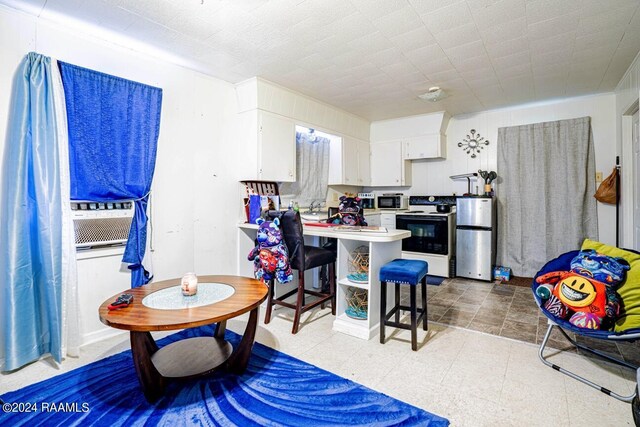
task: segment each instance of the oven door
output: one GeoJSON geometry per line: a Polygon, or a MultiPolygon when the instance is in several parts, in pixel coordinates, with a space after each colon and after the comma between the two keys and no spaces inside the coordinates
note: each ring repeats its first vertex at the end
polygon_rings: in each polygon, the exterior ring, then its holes
{"type": "Polygon", "coordinates": [[[402,240],[402,250],[412,252],[445,255],[449,255],[448,226],[448,216],[396,215],[396,228],[411,231],[411,237],[402,240]]]}

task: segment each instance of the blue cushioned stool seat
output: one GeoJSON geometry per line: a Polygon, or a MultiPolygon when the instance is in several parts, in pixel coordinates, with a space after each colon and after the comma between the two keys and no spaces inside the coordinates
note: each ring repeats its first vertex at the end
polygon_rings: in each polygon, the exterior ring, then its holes
{"type": "Polygon", "coordinates": [[[385,326],[392,326],[397,328],[406,329],[411,331],[411,336],[412,350],[417,351],[417,325],[422,319],[423,325],[423,330],[427,331],[426,277],[428,270],[428,266],[427,262],[420,260],[396,259],[384,265],[380,270],[379,277],[381,284],[380,325],[380,343],[384,344],[385,338],[385,326]],[[391,282],[395,283],[395,300],[393,308],[387,313],[386,309],[387,299],[387,282],[391,282]],[[400,305],[400,285],[410,285],[410,305],[406,306],[400,305]],[[411,324],[400,323],[400,310],[410,311],[411,324]],[[417,309],[417,293],[416,289],[418,283],[421,283],[421,295],[422,309],[417,309]],[[394,321],[390,320],[395,315],[394,321]]]}
{"type": "Polygon", "coordinates": [[[428,271],[428,263],[420,260],[396,259],[386,264],[380,269],[379,278],[380,281],[392,282],[396,283],[413,285],[417,285],[426,275],[428,271]]]}

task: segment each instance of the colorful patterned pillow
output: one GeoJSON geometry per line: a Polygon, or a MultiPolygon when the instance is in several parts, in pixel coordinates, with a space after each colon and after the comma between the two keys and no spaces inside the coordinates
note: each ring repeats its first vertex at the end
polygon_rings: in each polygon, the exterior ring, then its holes
{"type": "Polygon", "coordinates": [[[613,257],[619,257],[625,259],[629,264],[631,268],[627,273],[625,282],[617,289],[622,301],[622,308],[621,313],[614,327],[614,332],[622,332],[633,329],[640,329],[640,254],[638,254],[599,242],[587,239],[582,243],[582,249],[594,249],[599,253],[613,257]]]}

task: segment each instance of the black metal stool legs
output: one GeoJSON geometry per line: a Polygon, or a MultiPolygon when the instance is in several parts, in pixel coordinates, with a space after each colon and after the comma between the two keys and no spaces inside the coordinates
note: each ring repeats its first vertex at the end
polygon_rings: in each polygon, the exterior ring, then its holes
{"type": "Polygon", "coordinates": [[[427,307],[427,280],[426,276],[422,279],[421,283],[421,287],[423,316],[423,330],[427,331],[428,330],[427,307]]]}
{"type": "Polygon", "coordinates": [[[381,281],[381,293],[380,316],[380,343],[384,344],[385,338],[386,313],[387,291],[387,285],[386,281],[381,281]]]}
{"type": "Polygon", "coordinates": [[[384,344],[385,340],[385,326],[392,326],[397,328],[406,329],[411,331],[411,346],[413,351],[417,351],[417,331],[418,323],[422,322],[422,326],[425,331],[428,329],[426,293],[426,277],[421,280],[421,298],[422,308],[417,308],[417,286],[410,285],[410,299],[409,306],[402,305],[400,301],[400,284],[396,283],[394,291],[395,295],[393,308],[387,312],[387,281],[381,281],[380,316],[380,343],[384,344]],[[400,323],[400,310],[410,311],[410,324],[400,323]],[[395,320],[390,320],[393,316],[395,320]]]}

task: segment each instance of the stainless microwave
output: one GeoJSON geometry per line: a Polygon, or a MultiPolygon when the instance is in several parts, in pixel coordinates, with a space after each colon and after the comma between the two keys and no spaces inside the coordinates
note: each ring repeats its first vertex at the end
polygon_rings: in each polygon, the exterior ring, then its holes
{"type": "Polygon", "coordinates": [[[408,208],[408,197],[401,195],[382,195],[377,197],[377,209],[392,209],[399,210],[408,208]]]}

